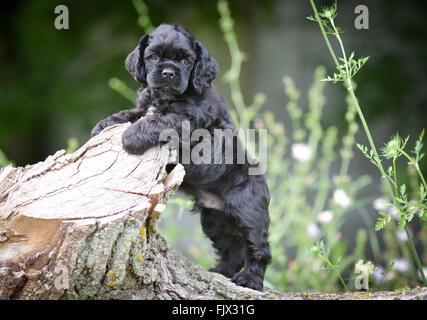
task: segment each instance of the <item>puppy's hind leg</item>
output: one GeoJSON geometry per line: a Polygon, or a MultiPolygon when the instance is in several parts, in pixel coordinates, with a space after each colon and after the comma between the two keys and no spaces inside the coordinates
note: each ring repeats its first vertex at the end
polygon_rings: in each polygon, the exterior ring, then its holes
{"type": "Polygon", "coordinates": [[[264,277],[267,266],[271,260],[270,248],[268,241],[268,228],[269,224],[268,201],[265,193],[251,193],[251,198],[236,192],[233,197],[236,202],[228,208],[230,215],[234,216],[237,222],[238,227],[244,238],[246,249],[245,265],[243,270],[233,276],[232,281],[239,285],[262,291],[264,277]],[[246,200],[244,203],[242,199],[246,200]]]}
{"type": "Polygon", "coordinates": [[[213,246],[216,251],[218,258],[215,268],[211,268],[209,271],[220,273],[229,278],[233,277],[243,267],[246,255],[245,248],[245,243],[241,235],[237,231],[235,222],[233,218],[225,215],[225,213],[214,209],[202,208],[201,210],[201,223],[203,231],[211,241],[213,246]]]}

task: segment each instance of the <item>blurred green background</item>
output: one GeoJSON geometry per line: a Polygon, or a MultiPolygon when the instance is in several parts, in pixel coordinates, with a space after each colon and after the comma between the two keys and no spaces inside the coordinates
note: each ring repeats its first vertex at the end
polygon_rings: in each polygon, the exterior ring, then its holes
{"type": "MultiPolygon", "coordinates": [[[[131,108],[132,104],[108,86],[109,78],[118,77],[136,92],[138,85],[124,68],[124,59],[133,50],[143,32],[137,21],[138,15],[131,1],[65,1],[47,0],[38,2],[21,0],[3,4],[0,14],[0,149],[17,165],[22,166],[43,160],[58,149],[66,148],[68,138],[75,137],[81,145],[86,142],[94,125],[107,116],[122,109],[131,108]],[[54,8],[60,4],[68,6],[70,21],[69,30],[56,30],[54,8]]],[[[427,29],[425,23],[427,16],[427,1],[367,1],[363,3],[369,8],[369,30],[357,30],[354,26],[354,9],[361,1],[340,1],[337,22],[346,32],[342,35],[348,51],[355,50],[358,56],[371,56],[366,66],[356,77],[357,93],[377,146],[382,146],[394,132],[415,139],[426,125],[427,115],[427,29]]],[[[306,94],[313,82],[313,72],[318,65],[326,65],[329,75],[333,70],[333,64],[317,25],[304,19],[313,13],[308,1],[283,0],[251,1],[238,0],[229,2],[240,47],[247,57],[241,73],[241,85],[246,102],[251,102],[256,92],[263,92],[267,98],[259,116],[269,111],[290,132],[291,120],[284,107],[288,100],[283,91],[282,77],[286,75],[291,76],[301,93],[300,106],[305,112],[309,108],[306,94]]],[[[146,0],[151,20],[155,26],[163,22],[181,24],[187,27],[197,39],[203,42],[212,56],[218,61],[220,72],[214,84],[230,106],[230,89],[222,77],[230,66],[230,56],[218,23],[219,17],[216,1],[201,0],[197,1],[146,0]]],[[[178,244],[190,256],[206,267],[212,264],[212,254],[200,253],[210,250],[207,242],[199,242],[202,237],[197,217],[182,214],[181,210],[169,219],[179,219],[179,228],[164,225],[169,241],[178,244]],[[196,239],[188,237],[197,232],[196,239]]],[[[322,117],[322,124],[326,127],[333,125],[338,127],[338,136],[344,135],[347,129],[344,117],[346,112],[345,91],[341,85],[325,85],[326,104],[322,117]]],[[[373,183],[361,191],[362,196],[380,194],[380,178],[376,168],[355,149],[349,173],[355,178],[368,173],[373,179],[373,183]]],[[[354,246],[357,227],[363,223],[359,216],[349,216],[341,231],[344,239],[354,246]]],[[[355,142],[368,144],[364,134],[359,130],[355,142]]],[[[316,1],[319,8],[331,1],[316,1]]],[[[426,161],[422,161],[422,171],[427,172],[426,161]]],[[[182,208],[182,204],[176,199],[175,206],[182,208]]],[[[369,206],[368,210],[373,216],[376,212],[369,206]]],[[[332,174],[340,169],[331,167],[332,174]]],[[[372,256],[368,249],[366,257],[372,256]]]]}

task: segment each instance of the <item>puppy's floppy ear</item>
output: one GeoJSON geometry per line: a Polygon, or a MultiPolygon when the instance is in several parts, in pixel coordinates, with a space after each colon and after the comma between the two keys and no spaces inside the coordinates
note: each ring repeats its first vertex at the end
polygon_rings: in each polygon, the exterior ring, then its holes
{"type": "Polygon", "coordinates": [[[144,59],[144,51],[148,44],[148,35],[143,35],[140,39],[138,46],[127,56],[125,63],[125,67],[135,80],[145,86],[147,84],[146,79],[146,71],[144,59]]]}
{"type": "Polygon", "coordinates": [[[192,73],[192,83],[195,90],[200,94],[201,94],[204,88],[209,88],[216,75],[218,71],[218,67],[217,63],[214,58],[210,56],[203,44],[196,40],[194,46],[195,44],[195,52],[197,56],[192,73]]]}

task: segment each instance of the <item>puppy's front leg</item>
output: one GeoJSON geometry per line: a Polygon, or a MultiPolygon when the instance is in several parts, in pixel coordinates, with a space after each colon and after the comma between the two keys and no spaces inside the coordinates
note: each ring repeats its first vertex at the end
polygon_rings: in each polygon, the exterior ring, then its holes
{"type": "Polygon", "coordinates": [[[181,135],[182,126],[185,119],[183,115],[173,114],[162,115],[160,114],[152,114],[154,115],[149,115],[137,121],[133,124],[123,133],[122,138],[123,147],[125,151],[131,154],[142,154],[147,150],[155,146],[160,144],[160,135],[163,130],[170,129],[176,130],[179,136],[181,135]]]}
{"type": "Polygon", "coordinates": [[[144,109],[140,108],[134,108],[136,109],[124,110],[123,110],[110,116],[103,120],[102,120],[96,124],[96,126],[92,129],[91,136],[92,137],[98,134],[104,129],[115,124],[117,124],[129,122],[134,122],[142,116],[144,115],[145,111],[144,109]]]}

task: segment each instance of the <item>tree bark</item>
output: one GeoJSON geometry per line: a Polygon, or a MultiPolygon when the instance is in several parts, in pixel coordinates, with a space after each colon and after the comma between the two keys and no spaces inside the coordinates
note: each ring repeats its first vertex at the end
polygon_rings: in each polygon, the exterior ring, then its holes
{"type": "MultiPolygon", "coordinates": [[[[130,124],[124,124],[107,128],[72,154],[65,154],[64,150],[59,151],[42,162],[22,168],[7,167],[0,170],[0,299],[306,299],[320,297],[314,294],[310,296],[303,293],[280,293],[267,289],[261,292],[237,286],[228,279],[218,274],[209,272],[191,262],[169,246],[157,231],[156,227],[167,200],[182,182],[185,172],[180,164],[166,176],[165,167],[171,156],[167,147],[156,147],[139,156],[129,155],[121,147],[121,135],[130,124]]],[[[423,288],[420,293],[411,297],[425,298],[427,292],[423,288]]]]}

